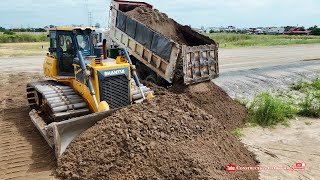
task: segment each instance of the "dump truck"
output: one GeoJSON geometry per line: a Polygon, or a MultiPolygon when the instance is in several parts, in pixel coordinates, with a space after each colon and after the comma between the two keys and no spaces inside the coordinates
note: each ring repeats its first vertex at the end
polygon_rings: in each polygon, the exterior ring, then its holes
{"type": "Polygon", "coordinates": [[[211,80],[219,76],[218,55],[218,44],[213,40],[193,30],[189,27],[178,24],[178,30],[186,41],[186,43],[182,44],[174,40],[167,37],[153,29],[129,16],[126,13],[131,11],[140,6],[152,9],[153,6],[144,2],[140,2],[113,0],[110,7],[111,11],[110,20],[110,30],[109,35],[114,44],[127,49],[137,62],[137,71],[140,72],[145,71],[144,67],[150,69],[152,73],[148,73],[148,75],[156,75],[156,77],[151,77],[151,79],[162,79],[171,84],[182,79],[183,84],[188,85],[211,80]],[[180,75],[183,78],[176,78],[180,75]]]}

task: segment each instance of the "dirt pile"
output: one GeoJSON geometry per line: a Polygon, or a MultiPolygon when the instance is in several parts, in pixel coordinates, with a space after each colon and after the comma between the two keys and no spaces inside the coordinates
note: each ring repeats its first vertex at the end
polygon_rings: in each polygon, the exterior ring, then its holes
{"type": "Polygon", "coordinates": [[[188,26],[183,26],[167,16],[165,13],[160,12],[156,9],[152,9],[142,6],[130,11],[126,12],[126,15],[134,19],[150,28],[155,31],[171,39],[177,43],[184,45],[195,46],[209,44],[215,44],[215,41],[205,36],[194,31],[188,26]]]}
{"type": "Polygon", "coordinates": [[[200,109],[190,101],[189,97],[183,94],[177,95],[158,89],[156,97],[152,101],[122,109],[97,124],[82,134],[66,151],[58,161],[58,166],[57,173],[61,178],[84,179],[258,179],[258,173],[254,171],[238,172],[233,174],[225,172],[225,166],[230,163],[238,165],[256,165],[254,155],[250,152],[220,124],[218,120],[211,115],[200,109]]]}
{"type": "Polygon", "coordinates": [[[226,127],[227,130],[231,131],[238,127],[241,127],[245,122],[246,113],[246,109],[244,106],[230,98],[226,92],[216,85],[210,82],[208,83],[202,83],[191,86],[186,89],[186,94],[190,99],[190,101],[203,110],[210,114],[219,121],[222,125],[226,127]]]}
{"type": "Polygon", "coordinates": [[[171,39],[180,44],[187,44],[187,42],[179,30],[179,24],[172,19],[167,16],[166,14],[162,13],[155,9],[151,9],[143,6],[140,6],[131,11],[127,12],[126,15],[136,20],[150,28],[171,39]]]}

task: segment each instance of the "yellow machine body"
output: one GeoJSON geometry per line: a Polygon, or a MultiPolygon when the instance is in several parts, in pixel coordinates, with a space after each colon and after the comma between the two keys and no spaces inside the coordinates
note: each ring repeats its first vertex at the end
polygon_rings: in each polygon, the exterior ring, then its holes
{"type": "MultiPolygon", "coordinates": [[[[67,85],[71,87],[82,96],[85,101],[87,102],[89,107],[92,112],[99,112],[108,110],[109,107],[105,101],[99,102],[99,107],[98,110],[95,106],[94,101],[89,89],[85,83],[80,81],[76,78],[77,74],[82,73],[82,71],[79,65],[74,64],[74,76],[59,76],[57,68],[57,59],[49,54],[48,54],[43,64],[43,70],[45,75],[53,80],[67,85]]],[[[94,58],[91,60],[91,64],[87,64],[90,70],[91,68],[90,73],[94,73],[89,77],[93,85],[94,89],[96,93],[96,97],[98,100],[101,99],[100,95],[99,84],[98,71],[103,71],[119,69],[127,69],[130,77],[130,65],[127,61],[124,56],[119,56],[118,60],[109,59],[107,62],[103,62],[103,60],[94,58]],[[120,61],[119,59],[123,59],[120,61]]],[[[130,79],[128,79],[128,83],[129,89],[133,89],[131,87],[130,79]]],[[[130,93],[130,101],[131,99],[130,105],[132,102],[132,93],[130,93]]]]}

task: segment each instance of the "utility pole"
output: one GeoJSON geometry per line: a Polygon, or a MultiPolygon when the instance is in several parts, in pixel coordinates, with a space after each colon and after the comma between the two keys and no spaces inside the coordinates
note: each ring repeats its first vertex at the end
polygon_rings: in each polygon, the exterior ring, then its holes
{"type": "Polygon", "coordinates": [[[88,12],[88,23],[91,28],[92,26],[92,12],[88,12]]]}
{"type": "Polygon", "coordinates": [[[92,27],[92,13],[93,12],[89,11],[88,0],[85,0],[85,5],[86,13],[88,17],[88,26],[92,27]]]}

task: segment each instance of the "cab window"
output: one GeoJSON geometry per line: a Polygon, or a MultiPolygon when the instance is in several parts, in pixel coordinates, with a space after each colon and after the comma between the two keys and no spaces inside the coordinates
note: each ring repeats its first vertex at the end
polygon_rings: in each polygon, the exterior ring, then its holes
{"type": "Polygon", "coordinates": [[[90,48],[90,36],[88,35],[77,35],[77,39],[79,48],[83,55],[85,56],[89,56],[90,54],[91,49],[90,48]]]}
{"type": "MultiPolygon", "coordinates": [[[[57,45],[56,32],[50,32],[50,48],[57,48],[57,45]]],[[[56,56],[56,52],[50,52],[50,54],[56,56]]]]}

